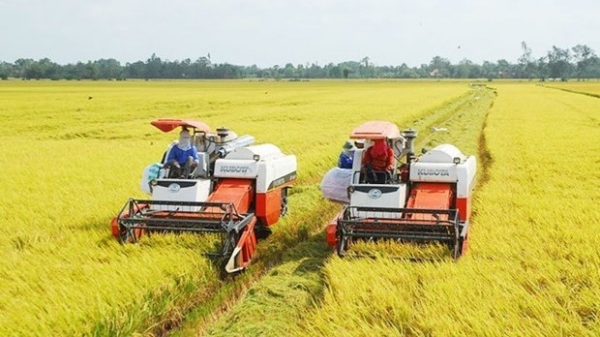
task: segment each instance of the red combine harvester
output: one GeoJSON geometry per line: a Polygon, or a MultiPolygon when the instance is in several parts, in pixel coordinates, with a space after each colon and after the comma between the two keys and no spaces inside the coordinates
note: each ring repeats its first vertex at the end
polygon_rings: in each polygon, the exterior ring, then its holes
{"type": "Polygon", "coordinates": [[[359,126],[351,132],[350,139],[365,140],[365,148],[355,150],[352,169],[334,168],[325,175],[321,184],[322,193],[325,198],[345,204],[344,208],[327,227],[327,242],[337,250],[338,255],[343,256],[354,240],[371,240],[386,239],[399,241],[426,242],[439,242],[449,247],[455,260],[465,252],[468,246],[469,220],[471,212],[471,202],[476,173],[476,158],[472,156],[465,156],[453,145],[443,144],[417,157],[414,153],[413,143],[418,131],[408,129],[400,133],[396,125],[381,121],[370,121],[359,126]],[[393,149],[395,166],[391,172],[370,170],[363,165],[362,160],[367,149],[375,140],[383,140],[393,149]],[[405,162],[401,162],[401,158],[406,158],[405,162]]]}
{"type": "Polygon", "coordinates": [[[251,145],[256,141],[252,136],[239,136],[225,128],[219,128],[214,134],[203,122],[177,119],[157,119],[150,123],[163,132],[169,132],[178,128],[187,130],[191,136],[191,144],[195,144],[200,162],[188,176],[173,176],[172,169],[164,167],[170,152],[176,145],[175,141],[165,153],[161,162],[146,166],[140,188],[152,196],[146,200],[130,199],[111,222],[112,234],[122,243],[136,242],[144,233],[171,232],[188,232],[219,235],[219,250],[208,255],[225,259],[225,270],[229,273],[240,271],[247,267],[251,260],[256,246],[257,232],[269,231],[268,227],[274,224],[287,213],[288,190],[295,181],[297,167],[296,156],[283,154],[274,144],[251,145]]]}

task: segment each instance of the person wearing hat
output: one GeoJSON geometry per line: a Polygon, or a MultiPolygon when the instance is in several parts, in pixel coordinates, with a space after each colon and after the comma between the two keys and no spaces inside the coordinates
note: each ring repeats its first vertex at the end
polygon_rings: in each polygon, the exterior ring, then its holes
{"type": "Polygon", "coordinates": [[[341,168],[347,169],[351,169],[353,165],[353,162],[354,152],[356,149],[354,145],[351,141],[346,141],[342,148],[342,151],[339,156],[338,163],[338,167],[341,168]]]}
{"type": "Polygon", "coordinates": [[[371,146],[367,148],[363,155],[362,162],[363,172],[368,173],[369,178],[373,178],[373,183],[385,183],[387,177],[388,179],[393,171],[395,158],[392,148],[388,146],[386,139],[377,139],[371,146]],[[375,171],[382,173],[383,175],[375,173],[375,171]]]}
{"type": "Polygon", "coordinates": [[[170,169],[169,177],[187,178],[198,165],[199,159],[196,147],[191,142],[191,137],[189,131],[184,128],[179,135],[179,141],[169,152],[166,162],[163,167],[170,169]],[[181,171],[183,166],[183,172],[181,171]]]}

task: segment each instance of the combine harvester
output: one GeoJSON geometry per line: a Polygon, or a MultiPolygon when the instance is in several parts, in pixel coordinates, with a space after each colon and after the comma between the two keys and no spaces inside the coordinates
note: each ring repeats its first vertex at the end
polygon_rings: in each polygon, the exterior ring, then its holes
{"type": "Polygon", "coordinates": [[[187,232],[218,235],[220,246],[217,252],[209,253],[211,257],[224,258],[226,272],[231,273],[245,269],[250,262],[256,246],[257,233],[270,232],[269,227],[287,213],[288,190],[295,181],[297,165],[296,156],[284,154],[273,144],[252,145],[255,140],[252,136],[239,136],[225,128],[219,128],[214,135],[208,126],[202,122],[176,119],[157,119],[150,123],[163,132],[169,132],[178,128],[188,130],[191,136],[191,142],[198,150],[199,164],[188,177],[174,177],[169,168],[164,168],[169,153],[177,144],[171,144],[160,164],[153,164],[145,168],[140,188],[152,196],[149,200],[129,199],[111,223],[112,234],[122,243],[135,243],[144,233],[169,232],[187,232]]]}
{"type": "Polygon", "coordinates": [[[380,121],[370,121],[359,126],[351,132],[350,139],[365,140],[365,148],[355,150],[352,169],[334,168],[325,175],[321,184],[323,196],[327,199],[345,204],[344,208],[327,227],[327,243],[335,248],[339,256],[344,256],[347,249],[358,240],[379,240],[384,239],[402,242],[438,242],[450,248],[454,259],[459,258],[468,248],[469,221],[472,195],[476,173],[476,158],[472,156],[465,156],[455,146],[448,144],[440,145],[418,157],[414,154],[413,143],[418,131],[408,129],[400,133],[397,125],[380,121]],[[366,150],[375,140],[384,139],[394,152],[394,167],[392,172],[381,172],[365,169],[362,160],[366,150]]]}

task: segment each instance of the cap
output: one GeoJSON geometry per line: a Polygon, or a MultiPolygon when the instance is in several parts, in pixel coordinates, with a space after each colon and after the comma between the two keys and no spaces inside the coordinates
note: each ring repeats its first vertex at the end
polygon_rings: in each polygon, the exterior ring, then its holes
{"type": "Polygon", "coordinates": [[[354,150],[356,149],[354,145],[351,141],[346,141],[342,147],[342,149],[347,150],[354,150]]]}

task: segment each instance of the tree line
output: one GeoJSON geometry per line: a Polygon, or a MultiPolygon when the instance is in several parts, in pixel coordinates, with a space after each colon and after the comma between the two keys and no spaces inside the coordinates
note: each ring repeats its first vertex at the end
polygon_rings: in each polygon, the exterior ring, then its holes
{"type": "Polygon", "coordinates": [[[523,53],[514,64],[502,58],[496,62],[484,61],[481,65],[465,59],[455,64],[440,56],[433,57],[431,61],[418,67],[409,67],[404,63],[399,66],[378,66],[370,62],[369,56],[357,61],[348,61],[336,64],[330,63],[322,66],[315,63],[294,65],[288,62],[283,68],[277,65],[267,68],[260,68],[255,65],[245,66],[211,62],[210,55],[200,57],[193,62],[190,58],[180,61],[163,60],[154,54],[144,62],[140,61],[122,64],[115,59],[103,59],[73,64],[60,65],[47,58],[38,60],[28,59],[18,59],[14,63],[0,62],[0,78],[5,80],[9,78],[65,80],[98,80],[102,79],[115,80],[138,79],[237,79],[246,78],[295,80],[325,78],[337,79],[360,78],[388,78],[409,79],[432,78],[484,78],[490,81],[502,78],[550,80],[566,81],[573,78],[580,80],[600,78],[600,59],[587,44],[564,49],[554,46],[541,57],[532,57],[532,50],[522,41],[521,48],[523,53]]]}

